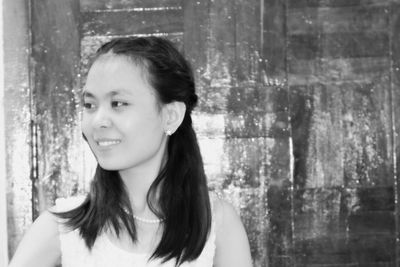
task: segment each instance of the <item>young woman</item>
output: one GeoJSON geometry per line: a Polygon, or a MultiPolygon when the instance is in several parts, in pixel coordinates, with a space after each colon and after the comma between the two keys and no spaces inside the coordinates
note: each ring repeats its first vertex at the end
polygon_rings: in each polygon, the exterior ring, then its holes
{"type": "Polygon", "coordinates": [[[55,266],[61,262],[63,267],[139,266],[228,267],[251,267],[250,249],[245,231],[239,217],[231,205],[208,193],[205,174],[196,136],[192,128],[191,113],[197,101],[192,70],[187,62],[169,41],[155,37],[115,39],[103,45],[99,50],[89,71],[83,94],[83,112],[82,125],[83,135],[99,163],[88,196],[74,208],[59,203],[50,211],[44,212],[34,223],[20,244],[10,265],[14,267],[27,266],[55,266]]]}

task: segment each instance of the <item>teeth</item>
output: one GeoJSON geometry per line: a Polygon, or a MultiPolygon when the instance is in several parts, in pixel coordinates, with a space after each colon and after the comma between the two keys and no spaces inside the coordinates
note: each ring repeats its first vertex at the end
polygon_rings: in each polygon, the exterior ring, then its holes
{"type": "Polygon", "coordinates": [[[112,141],[99,141],[97,142],[99,146],[109,146],[117,144],[121,143],[120,142],[119,140],[114,140],[112,141]]]}

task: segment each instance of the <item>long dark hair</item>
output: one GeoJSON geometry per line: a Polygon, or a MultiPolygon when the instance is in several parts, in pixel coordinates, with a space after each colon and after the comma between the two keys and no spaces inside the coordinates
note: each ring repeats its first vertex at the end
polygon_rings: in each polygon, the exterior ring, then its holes
{"type": "MultiPolygon", "coordinates": [[[[186,105],[186,110],[183,121],[175,133],[170,136],[167,145],[167,161],[151,186],[147,194],[147,202],[151,210],[158,216],[164,218],[162,238],[150,258],[162,258],[164,262],[176,258],[176,265],[196,259],[202,252],[209,234],[211,226],[211,211],[206,178],[202,160],[196,136],[192,126],[191,113],[197,102],[193,73],[189,64],[171,42],[162,38],[154,37],[130,37],[114,39],[100,47],[97,52],[94,61],[103,55],[108,54],[126,57],[145,69],[149,82],[155,90],[160,104],[164,104],[179,101],[186,105]],[[159,195],[158,202],[152,203],[157,191],[159,195]]],[[[137,241],[135,222],[132,216],[125,210],[132,212],[128,195],[118,171],[109,171],[102,168],[98,165],[88,194],[85,200],[78,208],[62,213],[55,213],[61,218],[66,219],[65,224],[73,229],[78,229],[88,248],[92,248],[98,235],[107,227],[112,227],[118,236],[124,227],[133,241],[137,241]]]]}

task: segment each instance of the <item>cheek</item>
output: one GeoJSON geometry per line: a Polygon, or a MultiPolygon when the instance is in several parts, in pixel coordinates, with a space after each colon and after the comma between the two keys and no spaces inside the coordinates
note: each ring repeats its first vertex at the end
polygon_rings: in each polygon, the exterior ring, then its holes
{"type": "Polygon", "coordinates": [[[124,133],[126,138],[131,140],[137,145],[142,145],[142,144],[147,146],[158,143],[157,139],[158,140],[163,133],[162,128],[162,124],[159,118],[152,116],[142,116],[144,117],[122,121],[119,125],[119,131],[124,133]]]}
{"type": "Polygon", "coordinates": [[[90,121],[87,115],[83,115],[82,117],[81,124],[81,129],[83,133],[87,138],[87,134],[88,135],[90,131],[90,126],[89,128],[90,122],[90,121]]]}

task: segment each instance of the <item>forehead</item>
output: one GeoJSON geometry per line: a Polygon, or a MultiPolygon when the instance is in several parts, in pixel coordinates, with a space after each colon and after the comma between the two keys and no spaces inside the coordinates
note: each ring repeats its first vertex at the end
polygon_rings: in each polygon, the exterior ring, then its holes
{"type": "Polygon", "coordinates": [[[147,69],[144,62],[137,60],[132,59],[127,56],[123,55],[117,55],[112,53],[108,53],[98,57],[93,63],[90,69],[88,74],[94,73],[108,74],[127,75],[136,77],[139,74],[144,81],[147,81],[147,69]]]}
{"type": "Polygon", "coordinates": [[[135,62],[125,56],[111,55],[106,54],[99,57],[93,64],[89,71],[84,89],[84,93],[90,93],[90,95],[95,95],[104,93],[117,92],[115,91],[128,93],[136,95],[146,93],[154,95],[155,91],[149,83],[147,77],[147,72],[145,67],[141,63],[135,62]]]}

